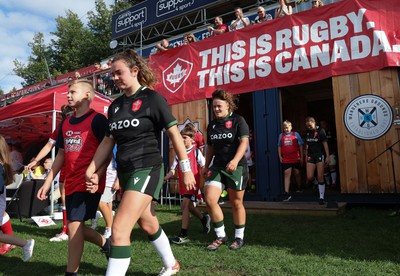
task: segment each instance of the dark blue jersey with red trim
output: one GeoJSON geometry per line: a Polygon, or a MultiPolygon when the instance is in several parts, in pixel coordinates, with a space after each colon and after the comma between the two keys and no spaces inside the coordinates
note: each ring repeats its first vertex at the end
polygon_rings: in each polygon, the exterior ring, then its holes
{"type": "MultiPolygon", "coordinates": [[[[214,158],[213,162],[213,166],[218,167],[225,167],[234,157],[236,153],[240,143],[240,138],[249,138],[249,128],[246,122],[243,117],[239,115],[234,113],[230,113],[226,118],[222,119],[215,119],[211,121],[207,128],[207,144],[213,146],[214,158]]],[[[247,164],[246,157],[245,159],[244,155],[238,164],[243,166],[247,164]]]]}
{"type": "Polygon", "coordinates": [[[106,135],[111,137],[116,141],[118,148],[116,159],[118,171],[123,172],[128,172],[138,168],[144,168],[153,166],[162,163],[162,158],[158,146],[158,141],[162,130],[177,124],[177,121],[171,113],[170,109],[164,97],[151,89],[142,86],[134,95],[127,97],[125,94],[116,99],[110,106],[108,110],[109,129],[106,135]]]}

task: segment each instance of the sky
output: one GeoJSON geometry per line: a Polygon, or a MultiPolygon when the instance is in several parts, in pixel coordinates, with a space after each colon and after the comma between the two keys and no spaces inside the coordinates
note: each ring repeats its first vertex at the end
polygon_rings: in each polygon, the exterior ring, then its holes
{"type": "MultiPolygon", "coordinates": [[[[13,60],[17,59],[21,62],[26,63],[31,53],[28,43],[33,41],[34,34],[41,31],[44,35],[46,45],[50,42],[51,38],[50,32],[55,31],[56,27],[56,23],[55,19],[59,16],[65,16],[68,9],[76,13],[85,24],[87,21],[87,12],[95,9],[95,0],[0,0],[0,87],[7,94],[14,86],[18,89],[22,88],[21,83],[23,80],[14,74],[13,70],[14,68],[13,60]]],[[[107,5],[113,4],[115,0],[104,0],[107,5]]]]}

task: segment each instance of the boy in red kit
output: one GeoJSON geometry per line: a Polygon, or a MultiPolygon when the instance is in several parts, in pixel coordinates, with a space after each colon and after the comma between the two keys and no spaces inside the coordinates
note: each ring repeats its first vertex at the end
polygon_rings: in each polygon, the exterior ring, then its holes
{"type": "MultiPolygon", "coordinates": [[[[64,241],[68,240],[66,212],[65,203],[64,174],[64,169],[61,169],[59,180],[59,184],[58,186],[60,191],[61,197],[61,201],[63,217],[63,225],[61,233],[57,234],[49,240],[52,242],[57,242],[64,241]]],[[[37,164],[41,160],[48,155],[55,145],[57,140],[57,136],[59,132],[59,124],[54,131],[45,145],[34,159],[34,160],[27,165],[26,169],[29,170],[37,164]]],[[[67,105],[63,105],[61,108],[61,113],[63,121],[74,112],[73,108],[67,105]]],[[[46,176],[47,178],[47,173],[46,176]]]]}
{"type": "Polygon", "coordinates": [[[300,135],[296,132],[292,132],[292,124],[288,121],[284,121],[282,125],[283,131],[279,136],[278,141],[278,155],[284,171],[284,191],[285,197],[284,201],[289,201],[291,198],[289,191],[290,189],[290,182],[292,170],[293,169],[299,191],[301,187],[300,170],[303,163],[303,142],[300,135]]]}
{"type": "Polygon", "coordinates": [[[94,97],[94,91],[91,81],[83,80],[76,80],[70,83],[67,97],[69,106],[75,108],[75,113],[70,117],[62,121],[57,139],[58,153],[50,171],[42,187],[38,192],[37,197],[41,200],[46,199],[52,181],[55,175],[59,172],[63,165],[65,170],[65,188],[68,231],[68,262],[65,275],[77,275],[82,254],[85,240],[102,247],[103,252],[107,254],[109,251],[110,243],[97,232],[89,227],[85,225],[85,221],[95,217],[100,198],[104,190],[105,184],[104,174],[106,167],[100,169],[95,177],[90,183],[86,183],[85,176],[86,169],[89,165],[98,146],[104,137],[108,125],[106,117],[90,108],[90,104],[94,97]]]}
{"type": "Polygon", "coordinates": [[[182,180],[182,172],[178,163],[177,157],[175,158],[170,170],[165,177],[164,181],[170,179],[175,173],[176,168],[178,167],[178,172],[180,188],[180,193],[184,199],[181,204],[182,216],[182,227],[179,235],[171,240],[174,244],[183,244],[189,242],[188,233],[190,214],[191,213],[199,219],[203,226],[203,232],[207,235],[210,231],[210,215],[204,215],[197,209],[193,203],[196,201],[196,196],[200,187],[199,185],[200,181],[200,172],[199,167],[202,168],[205,164],[205,159],[200,150],[193,145],[195,135],[195,131],[191,127],[186,127],[180,132],[185,146],[192,171],[196,181],[196,188],[188,191],[184,186],[182,180]]]}

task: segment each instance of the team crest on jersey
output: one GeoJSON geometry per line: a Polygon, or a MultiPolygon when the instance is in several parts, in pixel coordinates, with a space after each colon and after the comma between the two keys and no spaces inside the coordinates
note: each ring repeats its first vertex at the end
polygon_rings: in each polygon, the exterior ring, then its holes
{"type": "Polygon", "coordinates": [[[132,106],[132,110],[133,112],[137,112],[140,108],[142,104],[142,100],[135,100],[137,101],[133,102],[132,106]]]}
{"type": "Polygon", "coordinates": [[[180,58],[177,58],[171,65],[162,72],[162,76],[163,82],[165,88],[172,93],[174,93],[181,88],[190,75],[192,71],[193,67],[193,63],[190,62],[180,58]]]}
{"type": "Polygon", "coordinates": [[[228,120],[230,121],[226,121],[225,123],[225,127],[228,129],[232,128],[232,121],[228,120]]]}
{"type": "Polygon", "coordinates": [[[67,138],[64,139],[65,143],[65,149],[64,147],[65,152],[78,152],[81,150],[82,146],[82,137],[78,136],[67,138]]]}

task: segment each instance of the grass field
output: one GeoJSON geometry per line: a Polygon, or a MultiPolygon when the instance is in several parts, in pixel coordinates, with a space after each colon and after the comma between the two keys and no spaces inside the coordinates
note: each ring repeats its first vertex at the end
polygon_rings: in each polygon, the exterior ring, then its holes
{"type": "MultiPolygon", "coordinates": [[[[213,230],[207,237],[201,233],[201,224],[191,217],[190,243],[183,245],[172,245],[173,250],[181,265],[180,275],[364,275],[400,275],[400,216],[388,217],[391,210],[358,207],[349,209],[343,215],[332,217],[323,217],[292,215],[248,215],[245,236],[245,246],[237,251],[233,251],[224,246],[215,252],[208,252],[204,249],[214,238],[213,230]]],[[[67,243],[49,243],[49,238],[59,232],[61,223],[56,226],[41,228],[27,221],[21,222],[13,218],[14,233],[24,238],[33,237],[36,241],[34,255],[29,263],[23,263],[21,259],[21,249],[17,248],[0,258],[0,275],[64,275],[67,258],[67,243]]],[[[157,275],[162,265],[161,260],[140,229],[135,228],[132,234],[132,259],[128,275],[157,275]]],[[[91,244],[86,244],[79,275],[104,275],[107,263],[104,255],[99,252],[99,248],[91,244]]],[[[175,207],[171,210],[157,206],[159,219],[167,235],[172,237],[180,231],[180,216],[179,209],[175,207]]],[[[230,214],[226,214],[225,226],[230,241],[234,240],[234,232],[230,214]]],[[[102,234],[104,223],[101,218],[99,230],[102,234]]]]}

